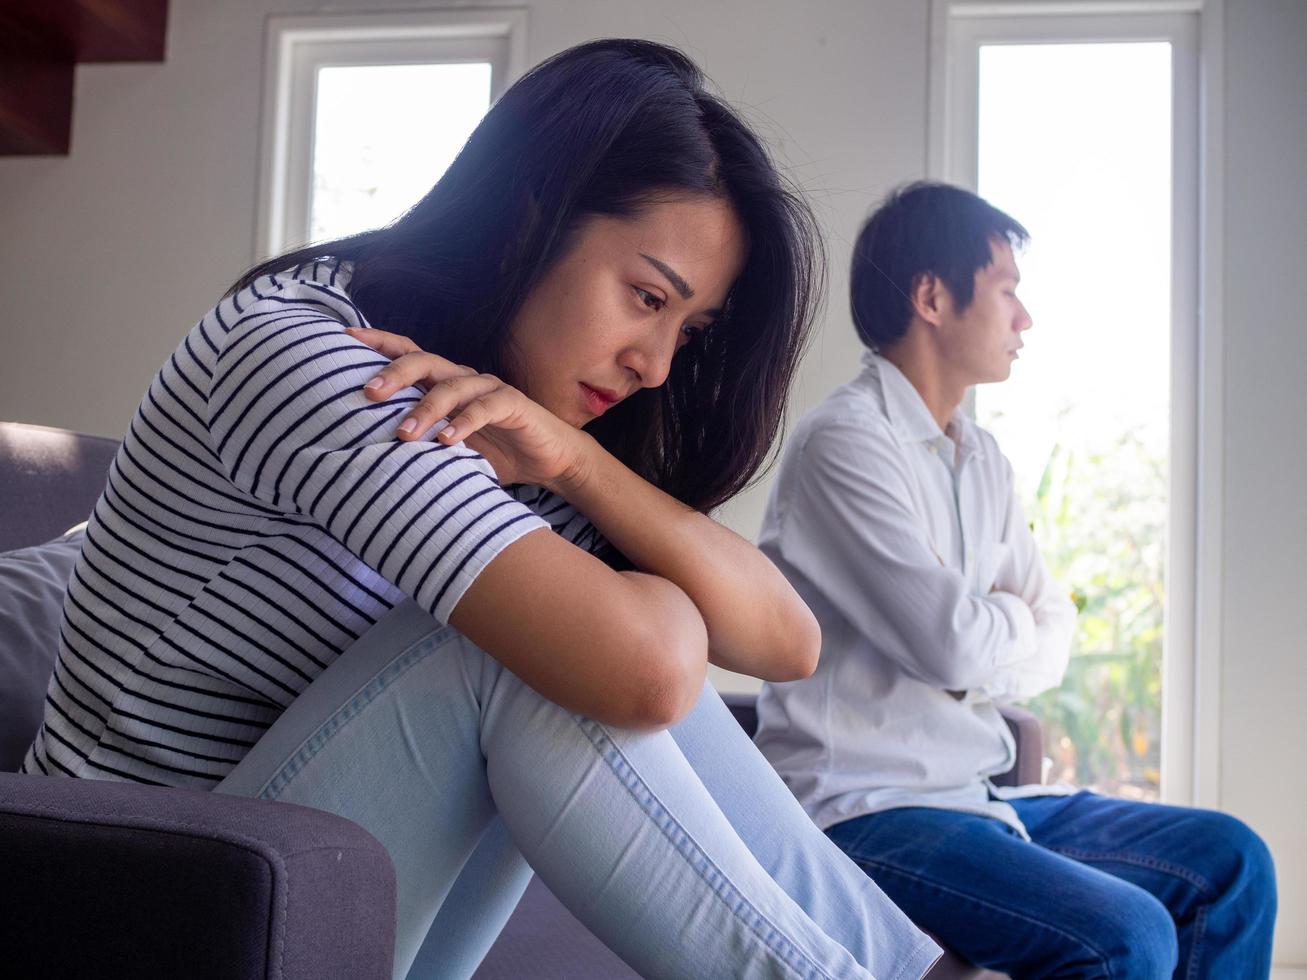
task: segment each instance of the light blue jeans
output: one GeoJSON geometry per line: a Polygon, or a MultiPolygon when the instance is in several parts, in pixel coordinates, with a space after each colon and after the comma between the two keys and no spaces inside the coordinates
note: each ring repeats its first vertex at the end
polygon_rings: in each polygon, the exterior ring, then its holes
{"type": "Polygon", "coordinates": [[[709,686],[688,718],[667,732],[620,731],[566,711],[540,696],[451,627],[438,627],[416,603],[404,602],[353,645],[300,696],[221,784],[217,791],[305,805],[343,815],[368,829],[390,852],[398,878],[395,978],[466,977],[472,973],[510,916],[534,869],[577,918],[645,977],[914,978],[922,975],[940,953],[867,876],[814,826],[709,686]]]}

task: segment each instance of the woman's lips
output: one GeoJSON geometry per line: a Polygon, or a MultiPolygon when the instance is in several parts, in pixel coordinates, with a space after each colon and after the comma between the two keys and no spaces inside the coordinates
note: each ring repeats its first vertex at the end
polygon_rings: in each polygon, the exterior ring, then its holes
{"type": "Polygon", "coordinates": [[[604,390],[594,388],[584,383],[579,384],[583,390],[587,407],[590,412],[595,415],[600,415],[618,400],[617,396],[604,390]]]}

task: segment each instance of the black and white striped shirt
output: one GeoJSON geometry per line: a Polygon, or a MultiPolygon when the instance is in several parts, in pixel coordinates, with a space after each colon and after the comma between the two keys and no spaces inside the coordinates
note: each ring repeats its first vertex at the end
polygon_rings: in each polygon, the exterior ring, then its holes
{"type": "Polygon", "coordinates": [[[592,552],[605,546],[597,534],[565,501],[537,487],[501,487],[484,458],[464,447],[393,439],[395,428],[422,393],[411,387],[378,404],[361,391],[387,359],[345,334],[342,327],[367,325],[347,294],[349,264],[321,261],[261,279],[215,306],[190,332],[150,385],[110,469],[107,487],[94,508],[64,604],[57,661],[47,694],[44,721],[22,767],[27,772],[208,788],[218,783],[298,694],[337,656],[406,594],[444,622],[474,578],[503,548],[530,530],[550,526],[592,552]]]}

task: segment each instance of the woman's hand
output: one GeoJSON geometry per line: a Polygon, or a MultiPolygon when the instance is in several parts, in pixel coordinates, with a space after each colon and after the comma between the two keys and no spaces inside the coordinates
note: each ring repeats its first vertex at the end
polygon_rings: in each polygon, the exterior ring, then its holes
{"type": "Polygon", "coordinates": [[[407,442],[419,439],[438,421],[449,419],[436,438],[446,446],[461,441],[487,459],[502,484],[525,483],[549,487],[572,476],[581,466],[586,436],[516,389],[496,377],[421,350],[410,338],[372,328],[345,328],[350,336],[393,360],[364,387],[365,395],[378,402],[413,384],[428,392],[400,425],[396,437],[407,442]]]}

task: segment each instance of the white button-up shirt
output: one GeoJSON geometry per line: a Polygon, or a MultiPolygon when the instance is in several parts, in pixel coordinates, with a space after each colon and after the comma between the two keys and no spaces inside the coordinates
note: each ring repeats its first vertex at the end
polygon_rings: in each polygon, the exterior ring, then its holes
{"type": "Polygon", "coordinates": [[[997,791],[987,779],[1010,769],[1015,745],[994,701],[1030,697],[1058,684],[1067,665],[1075,607],[1047,571],[1015,495],[1011,468],[992,437],[959,412],[943,433],[913,385],[890,361],[868,352],[861,375],[836,391],[798,422],[771,492],[759,544],[814,611],[822,630],[822,655],[814,675],[801,681],[765,685],[760,698],[757,744],[817,824],[824,828],[864,814],[901,806],[933,806],[993,815],[1026,833],[1005,798],[1051,790],[1044,786],[997,791]]]}

